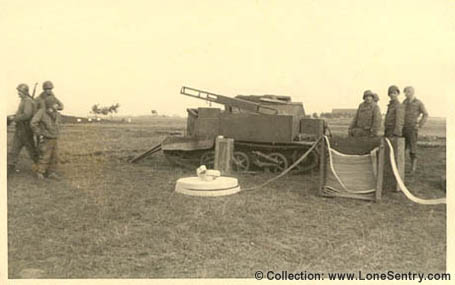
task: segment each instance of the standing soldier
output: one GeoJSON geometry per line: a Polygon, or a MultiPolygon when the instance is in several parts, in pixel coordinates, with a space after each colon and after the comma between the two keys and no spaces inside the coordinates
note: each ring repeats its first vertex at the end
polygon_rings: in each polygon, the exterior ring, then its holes
{"type": "Polygon", "coordinates": [[[56,171],[58,160],[58,153],[57,140],[59,136],[59,131],[60,117],[57,109],[59,104],[55,104],[50,100],[45,100],[44,104],[33,117],[30,124],[33,131],[38,138],[38,146],[40,153],[36,169],[37,177],[39,179],[44,179],[44,174],[49,178],[59,179],[59,177],[56,173],[56,171]]]}
{"type": "Polygon", "coordinates": [[[412,173],[415,173],[417,165],[417,145],[418,129],[422,128],[426,122],[428,118],[428,113],[423,103],[418,99],[414,95],[415,92],[413,87],[409,86],[403,90],[407,98],[402,102],[405,107],[405,115],[403,131],[403,135],[405,138],[405,147],[410,153],[411,162],[412,166],[412,173]],[[419,121],[420,115],[421,117],[419,121]]]}
{"type": "Polygon", "coordinates": [[[372,136],[376,136],[381,124],[381,115],[379,106],[374,102],[375,94],[368,90],[363,93],[364,102],[362,102],[359,106],[355,116],[352,121],[348,131],[350,136],[359,137],[372,136]]]}
{"type": "Polygon", "coordinates": [[[45,107],[46,103],[47,100],[51,100],[55,102],[54,103],[58,105],[57,111],[58,110],[59,111],[63,110],[64,107],[61,101],[57,99],[52,90],[54,87],[53,83],[50,81],[45,81],[42,86],[43,91],[36,99],[37,109],[42,109],[40,108],[45,107]]]}
{"type": "Polygon", "coordinates": [[[30,121],[32,118],[35,111],[35,106],[33,100],[29,94],[29,87],[25,84],[19,84],[17,87],[18,94],[21,99],[17,112],[10,120],[14,120],[16,124],[12,146],[8,155],[8,165],[7,174],[10,175],[15,170],[19,155],[23,147],[26,148],[33,163],[36,163],[38,159],[38,153],[35,147],[33,137],[33,133],[30,126],[30,121]]]}
{"type": "Polygon", "coordinates": [[[390,98],[390,100],[385,118],[384,127],[385,125],[384,136],[387,137],[395,137],[393,136],[402,137],[402,130],[404,119],[404,111],[403,106],[398,99],[400,92],[397,86],[393,85],[388,88],[388,95],[390,98]]]}

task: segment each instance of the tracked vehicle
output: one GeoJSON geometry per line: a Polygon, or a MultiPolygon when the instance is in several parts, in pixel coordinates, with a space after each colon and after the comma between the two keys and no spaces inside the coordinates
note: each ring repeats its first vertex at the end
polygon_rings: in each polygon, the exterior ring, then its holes
{"type": "MultiPolygon", "coordinates": [[[[273,172],[278,172],[284,170],[301,156],[324,132],[322,120],[308,118],[305,114],[302,102],[292,102],[290,96],[262,95],[239,95],[234,98],[208,92],[188,87],[182,87],[180,94],[203,100],[224,105],[224,109],[216,108],[207,108],[187,109],[188,115],[186,132],[184,136],[169,136],[161,144],[160,148],[168,160],[178,165],[193,167],[204,165],[212,168],[214,161],[214,148],[216,136],[222,136],[234,139],[234,146],[233,169],[242,172],[258,169],[267,169],[273,172]]],[[[295,169],[301,171],[308,171],[318,165],[318,154],[314,152],[295,169]]]]}

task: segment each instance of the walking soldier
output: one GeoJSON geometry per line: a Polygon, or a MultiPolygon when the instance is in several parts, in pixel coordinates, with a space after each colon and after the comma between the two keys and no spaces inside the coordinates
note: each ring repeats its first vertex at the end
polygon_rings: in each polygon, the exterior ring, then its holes
{"type": "Polygon", "coordinates": [[[38,159],[38,153],[34,143],[32,130],[30,126],[30,121],[32,118],[36,108],[32,98],[29,94],[29,87],[25,84],[19,84],[17,87],[18,94],[21,99],[19,106],[15,115],[8,120],[15,120],[15,131],[11,149],[8,154],[8,177],[15,170],[19,155],[23,147],[25,147],[34,164],[38,159]]]}
{"type": "Polygon", "coordinates": [[[52,100],[43,100],[44,104],[33,117],[31,123],[31,127],[38,138],[38,146],[40,153],[36,169],[37,177],[40,179],[44,179],[44,174],[49,178],[53,178],[58,179],[59,177],[56,172],[58,161],[58,146],[57,141],[59,134],[60,115],[57,110],[59,104],[55,104],[52,100]]]}
{"type": "Polygon", "coordinates": [[[37,109],[41,109],[41,108],[45,107],[47,99],[48,100],[53,100],[58,106],[57,105],[57,110],[59,111],[63,110],[64,107],[62,102],[61,101],[57,99],[52,90],[53,90],[54,86],[52,82],[50,81],[45,81],[42,86],[43,91],[36,99],[37,109]]]}
{"type": "Polygon", "coordinates": [[[405,138],[405,147],[410,153],[411,162],[412,166],[412,173],[416,172],[417,162],[417,144],[418,130],[423,127],[426,122],[428,118],[428,113],[424,105],[420,100],[416,98],[414,94],[415,92],[413,87],[409,86],[404,89],[406,99],[402,102],[405,107],[405,114],[403,131],[403,135],[405,138]],[[419,119],[420,115],[422,117],[419,119]]]}

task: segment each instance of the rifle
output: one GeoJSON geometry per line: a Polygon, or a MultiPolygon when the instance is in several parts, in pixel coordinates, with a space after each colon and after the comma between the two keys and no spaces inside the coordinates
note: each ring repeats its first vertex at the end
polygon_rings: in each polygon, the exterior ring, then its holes
{"type": "Polygon", "coordinates": [[[37,81],[34,85],[33,93],[32,94],[31,98],[33,99],[35,95],[36,91],[36,88],[38,84],[38,83],[37,81]]]}

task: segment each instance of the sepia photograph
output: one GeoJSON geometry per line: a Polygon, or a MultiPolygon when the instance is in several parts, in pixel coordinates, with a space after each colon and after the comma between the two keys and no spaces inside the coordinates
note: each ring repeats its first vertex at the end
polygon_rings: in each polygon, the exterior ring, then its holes
{"type": "Polygon", "coordinates": [[[453,261],[453,214],[447,206],[454,196],[448,190],[450,184],[450,124],[455,92],[455,2],[448,0],[425,1],[398,0],[370,1],[266,1],[262,0],[226,1],[144,1],[71,0],[13,1],[0,0],[0,28],[2,35],[1,117],[6,119],[2,127],[2,236],[3,262],[0,275],[5,284],[29,280],[43,285],[49,280],[130,280],[132,285],[145,280],[180,279],[267,281],[307,281],[310,285],[333,281],[370,281],[451,282],[455,277],[453,261]]]}

